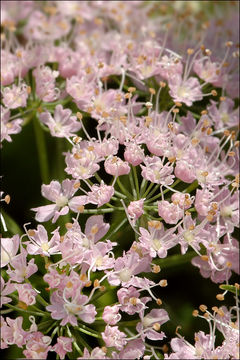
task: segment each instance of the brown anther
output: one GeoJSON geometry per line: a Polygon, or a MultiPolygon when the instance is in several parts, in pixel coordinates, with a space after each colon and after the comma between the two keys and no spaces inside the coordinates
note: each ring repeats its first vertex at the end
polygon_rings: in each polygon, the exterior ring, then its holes
{"type": "Polygon", "coordinates": [[[212,214],[208,214],[206,217],[209,222],[213,221],[214,216],[212,214]]]}
{"type": "Polygon", "coordinates": [[[106,287],[105,286],[101,286],[99,290],[102,292],[106,290],[106,287]]]}
{"type": "Polygon", "coordinates": [[[209,151],[209,147],[207,146],[205,146],[205,149],[204,149],[207,154],[209,151]]]}
{"type": "Polygon", "coordinates": [[[80,181],[76,182],[73,186],[74,189],[78,189],[80,186],[80,182],[78,182],[80,181]]]}
{"type": "Polygon", "coordinates": [[[197,145],[199,143],[199,139],[195,138],[194,137],[191,141],[192,145],[197,145]]]}
{"type": "Polygon", "coordinates": [[[92,285],[92,281],[88,281],[83,285],[86,287],[90,287],[92,285]]]}
{"type": "Polygon", "coordinates": [[[176,108],[171,111],[174,113],[179,113],[179,109],[177,108],[176,108]]]}
{"type": "Polygon", "coordinates": [[[207,319],[209,319],[209,314],[208,313],[204,313],[204,315],[203,316],[207,319]]]}
{"type": "Polygon", "coordinates": [[[72,223],[66,223],[65,225],[66,229],[71,229],[73,225],[72,223]]]}
{"type": "Polygon", "coordinates": [[[203,304],[199,306],[200,311],[205,312],[207,310],[207,306],[203,304]]]}
{"type": "Polygon", "coordinates": [[[227,98],[222,96],[218,99],[221,101],[225,101],[226,99],[227,98]]]}
{"type": "Polygon", "coordinates": [[[129,300],[129,301],[132,305],[136,306],[137,302],[137,298],[135,297],[131,297],[129,300]]]}
{"type": "Polygon", "coordinates": [[[88,113],[91,113],[93,111],[93,107],[90,107],[90,106],[86,109],[88,113]]]}
{"type": "Polygon", "coordinates": [[[212,309],[214,312],[218,312],[218,310],[219,310],[217,306],[213,306],[212,309]]]}
{"type": "Polygon", "coordinates": [[[201,175],[205,177],[208,176],[208,172],[207,171],[203,171],[202,173],[201,171],[201,175]]]}
{"type": "Polygon", "coordinates": [[[127,118],[126,116],[122,115],[121,115],[119,119],[120,119],[120,121],[124,124],[126,124],[127,118]]]}
{"type": "Polygon", "coordinates": [[[176,161],[176,157],[169,157],[168,160],[170,163],[174,163],[176,161]]]}
{"type": "Polygon", "coordinates": [[[178,334],[178,331],[182,328],[179,324],[176,328],[175,333],[178,334]]]}
{"type": "Polygon", "coordinates": [[[168,122],[168,127],[172,132],[174,128],[174,127],[172,122],[171,122],[169,124],[168,122]]]}
{"type": "Polygon", "coordinates": [[[229,157],[234,156],[235,156],[235,152],[234,151],[230,151],[229,153],[228,151],[228,156],[231,156],[229,157]]]}
{"type": "Polygon", "coordinates": [[[76,113],[78,114],[76,114],[78,119],[81,120],[82,120],[83,115],[79,112],[76,113]]]}
{"type": "Polygon", "coordinates": [[[29,232],[27,232],[29,236],[35,236],[35,231],[31,229],[29,230],[27,231],[29,232]]]}
{"type": "Polygon", "coordinates": [[[157,305],[160,305],[158,306],[162,305],[162,301],[159,297],[156,301],[157,305]]]}
{"type": "Polygon", "coordinates": [[[227,263],[226,261],[226,265],[229,269],[230,268],[232,267],[232,263],[228,261],[227,263]]]}
{"type": "Polygon", "coordinates": [[[200,47],[200,48],[203,52],[205,49],[205,45],[203,43],[200,47]]]}
{"type": "Polygon", "coordinates": [[[97,18],[94,19],[94,23],[97,25],[102,25],[103,21],[102,19],[97,17],[97,18]]]}
{"type": "Polygon", "coordinates": [[[152,221],[148,221],[148,226],[152,227],[158,230],[159,229],[161,229],[162,225],[163,224],[159,221],[155,220],[150,220],[152,221]]]}
{"type": "Polygon", "coordinates": [[[101,346],[101,350],[106,354],[107,353],[107,349],[104,345],[102,348],[101,346]]]}
{"type": "Polygon", "coordinates": [[[62,243],[64,240],[64,236],[62,236],[64,235],[60,236],[60,242],[62,243]]]}
{"type": "Polygon", "coordinates": [[[77,207],[77,209],[79,213],[83,213],[85,208],[84,205],[81,205],[77,207]]]}
{"type": "Polygon", "coordinates": [[[166,83],[161,81],[160,82],[159,84],[161,88],[162,88],[166,87],[166,83]]]}
{"type": "Polygon", "coordinates": [[[207,128],[203,126],[201,129],[201,132],[205,132],[207,129],[207,128]]]}
{"type": "Polygon", "coordinates": [[[190,212],[186,210],[185,213],[186,216],[190,216],[192,214],[190,212]]]}
{"type": "Polygon", "coordinates": [[[48,292],[50,292],[50,287],[46,287],[45,290],[48,292]]]}
{"type": "Polygon", "coordinates": [[[195,226],[193,225],[191,225],[187,228],[191,231],[194,230],[195,226]]]}
{"type": "Polygon", "coordinates": [[[126,93],[124,96],[124,98],[129,99],[132,97],[132,93],[126,93]]]}
{"type": "Polygon", "coordinates": [[[71,281],[68,281],[66,285],[67,288],[72,288],[73,284],[71,281]]]}
{"type": "Polygon", "coordinates": [[[219,316],[223,317],[225,314],[223,310],[222,309],[218,309],[218,312],[217,312],[219,316]]]}
{"type": "Polygon", "coordinates": [[[98,279],[95,279],[93,285],[95,287],[99,287],[100,285],[100,283],[98,279]]]}
{"type": "Polygon", "coordinates": [[[136,91],[136,88],[134,87],[129,87],[128,90],[129,93],[132,93],[136,91]]]}
{"type": "Polygon", "coordinates": [[[91,231],[91,233],[95,235],[99,230],[99,227],[97,225],[93,225],[95,226],[92,226],[91,231]]]}
{"type": "Polygon", "coordinates": [[[190,48],[187,49],[187,54],[190,55],[192,55],[194,53],[194,49],[190,48]]]}
{"type": "Polygon", "coordinates": [[[10,196],[11,195],[7,195],[4,197],[4,201],[8,204],[9,204],[11,199],[10,196]]]}
{"type": "Polygon", "coordinates": [[[222,66],[226,68],[227,67],[229,66],[229,62],[225,62],[222,66]]]}
{"type": "Polygon", "coordinates": [[[82,274],[79,276],[80,280],[80,281],[85,282],[87,281],[87,278],[86,274],[82,274]]]}
{"type": "Polygon", "coordinates": [[[214,130],[210,127],[208,128],[206,133],[208,134],[206,135],[211,135],[213,131],[214,130]]]}
{"type": "Polygon", "coordinates": [[[215,202],[211,203],[212,210],[213,208],[215,211],[218,210],[218,203],[216,202],[215,202]]]}
{"type": "Polygon", "coordinates": [[[160,329],[160,324],[158,323],[156,323],[152,326],[154,330],[159,331],[160,329]]]}
{"type": "Polygon", "coordinates": [[[224,299],[224,295],[222,294],[217,294],[216,297],[219,301],[223,301],[224,299]]]}
{"type": "Polygon", "coordinates": [[[156,90],[153,88],[149,88],[149,92],[153,95],[155,95],[156,94],[156,90]]]}
{"type": "Polygon", "coordinates": [[[20,309],[27,310],[28,306],[25,302],[21,301],[19,301],[17,305],[20,309]]]}
{"type": "Polygon", "coordinates": [[[234,144],[235,147],[239,147],[240,142],[239,141],[235,141],[234,144]]]}
{"type": "Polygon", "coordinates": [[[210,49],[205,49],[205,52],[206,56],[211,56],[212,52],[210,49]]]}
{"type": "Polygon", "coordinates": [[[235,131],[231,131],[231,139],[234,140],[235,140],[236,136],[236,132],[235,131]]]}
{"type": "Polygon", "coordinates": [[[76,153],[73,155],[76,160],[80,159],[83,157],[78,153],[76,153]]]}
{"type": "Polygon", "coordinates": [[[155,264],[153,266],[152,272],[155,273],[159,273],[161,270],[160,266],[155,264]]]}
{"type": "Polygon", "coordinates": [[[182,107],[182,103],[178,102],[175,102],[175,105],[178,107],[182,107]]]}
{"type": "Polygon", "coordinates": [[[178,205],[179,204],[179,200],[174,200],[173,203],[174,205],[178,205]]]}
{"type": "Polygon", "coordinates": [[[146,118],[145,123],[146,124],[144,125],[149,126],[152,121],[152,118],[148,116],[146,116],[145,120],[146,118]]]}
{"type": "Polygon", "coordinates": [[[104,63],[100,62],[99,62],[97,66],[98,66],[99,70],[100,69],[104,67],[104,63]]]}
{"type": "Polygon", "coordinates": [[[76,145],[77,144],[81,141],[81,138],[77,136],[76,135],[73,139],[73,141],[76,145]]]}
{"type": "Polygon", "coordinates": [[[211,92],[212,96],[217,96],[217,91],[216,90],[212,90],[211,92]]]}
{"type": "Polygon", "coordinates": [[[43,111],[43,110],[41,106],[37,108],[37,112],[40,113],[44,112],[43,111]]]}
{"type": "MultiPolygon", "coordinates": [[[[236,329],[238,329],[238,325],[236,321],[236,323],[232,322],[231,321],[229,325],[233,328],[236,329]]],[[[240,345],[238,342],[238,347],[240,347],[240,345]]]]}
{"type": "Polygon", "coordinates": [[[227,41],[225,44],[226,47],[231,47],[233,44],[233,42],[231,41],[227,41]]]}
{"type": "Polygon", "coordinates": [[[165,353],[168,353],[169,349],[169,348],[165,343],[162,347],[162,351],[165,353]]]}
{"type": "Polygon", "coordinates": [[[237,287],[235,288],[239,290],[240,289],[240,285],[237,283],[234,284],[235,287],[237,287]]]}
{"type": "Polygon", "coordinates": [[[164,280],[160,280],[159,285],[162,287],[166,287],[168,284],[166,279],[162,279],[164,280]]]}
{"type": "MultiPolygon", "coordinates": [[[[206,110],[202,110],[201,113],[201,115],[207,115],[208,113],[208,111],[206,110]]],[[[208,125],[203,124],[206,126],[208,125]]],[[[208,123],[209,125],[209,122],[208,123]]]]}
{"type": "Polygon", "coordinates": [[[195,318],[196,317],[199,315],[199,311],[197,310],[193,310],[192,314],[195,318]]]}

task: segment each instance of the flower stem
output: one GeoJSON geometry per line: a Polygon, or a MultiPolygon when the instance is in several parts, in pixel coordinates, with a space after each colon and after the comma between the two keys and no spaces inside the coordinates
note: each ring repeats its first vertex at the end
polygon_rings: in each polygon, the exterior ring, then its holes
{"type": "Polygon", "coordinates": [[[32,314],[36,316],[40,316],[42,317],[46,316],[46,314],[33,311],[31,311],[25,310],[16,306],[9,304],[4,304],[8,307],[17,311],[20,311],[25,313],[32,314]]]}
{"type": "Polygon", "coordinates": [[[135,166],[132,166],[134,179],[135,181],[136,190],[137,194],[137,199],[140,199],[140,195],[139,184],[138,180],[137,171],[135,166]]]}
{"type": "Polygon", "coordinates": [[[37,148],[39,161],[41,178],[44,184],[48,184],[49,182],[49,175],[48,162],[47,149],[43,130],[40,125],[35,112],[35,117],[34,115],[33,123],[36,141],[37,148]]]}

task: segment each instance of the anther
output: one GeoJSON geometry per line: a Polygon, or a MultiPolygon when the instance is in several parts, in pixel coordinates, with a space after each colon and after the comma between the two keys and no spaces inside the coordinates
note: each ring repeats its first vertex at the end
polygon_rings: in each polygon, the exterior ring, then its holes
{"type": "Polygon", "coordinates": [[[76,182],[73,186],[74,189],[78,189],[80,186],[80,182],[78,182],[80,181],[76,182]]]}
{"type": "Polygon", "coordinates": [[[71,223],[66,223],[65,226],[67,230],[72,228],[73,224],[71,223]]]}
{"type": "MultiPolygon", "coordinates": [[[[156,90],[153,88],[149,88],[149,92],[153,95],[157,94],[156,93],[156,90]]],[[[129,91],[129,90],[128,89],[128,91],[129,91]]]]}
{"type": "Polygon", "coordinates": [[[136,88],[134,87],[129,87],[128,90],[129,93],[132,93],[136,91],[136,88]]]}
{"type": "Polygon", "coordinates": [[[161,88],[162,88],[166,87],[166,83],[161,81],[159,84],[161,88]]]}
{"type": "Polygon", "coordinates": [[[81,205],[77,207],[77,209],[79,213],[83,213],[85,208],[83,205],[81,205]]]}
{"type": "Polygon", "coordinates": [[[11,195],[7,195],[4,197],[4,201],[8,204],[9,204],[11,199],[10,196],[11,195]]]}
{"type": "MultiPolygon", "coordinates": [[[[201,115],[207,115],[208,111],[206,110],[202,110],[201,113],[201,115]]],[[[206,125],[205,124],[205,126],[206,126],[206,125]]]]}
{"type": "Polygon", "coordinates": [[[192,314],[195,318],[196,317],[199,315],[199,311],[197,310],[193,310],[192,314]]]}
{"type": "Polygon", "coordinates": [[[157,305],[160,305],[158,306],[162,305],[162,301],[159,297],[156,301],[157,305]]]}
{"type": "Polygon", "coordinates": [[[95,287],[99,287],[100,285],[100,283],[98,279],[95,279],[93,285],[95,287]]]}
{"type": "Polygon", "coordinates": [[[161,270],[160,266],[155,264],[153,266],[152,272],[155,273],[159,273],[161,270]]]}
{"type": "Polygon", "coordinates": [[[203,304],[199,306],[199,309],[203,312],[205,312],[207,310],[207,306],[203,304]]]}
{"type": "Polygon", "coordinates": [[[194,53],[194,49],[190,48],[188,50],[187,48],[187,53],[188,55],[192,55],[194,53]]]}
{"type": "Polygon", "coordinates": [[[27,230],[29,231],[27,232],[29,236],[35,236],[35,231],[30,229],[31,230],[27,230]]]}
{"type": "Polygon", "coordinates": [[[153,329],[157,331],[161,330],[160,329],[160,324],[159,323],[155,323],[153,326],[153,329]]]}
{"type": "Polygon", "coordinates": [[[222,301],[224,300],[224,295],[222,294],[217,294],[216,296],[217,300],[222,301]]]}
{"type": "Polygon", "coordinates": [[[211,92],[212,96],[217,96],[217,91],[216,90],[212,90],[211,92]]]}
{"type": "Polygon", "coordinates": [[[160,280],[159,285],[162,287],[166,287],[168,284],[166,279],[162,279],[164,280],[160,280]]]}

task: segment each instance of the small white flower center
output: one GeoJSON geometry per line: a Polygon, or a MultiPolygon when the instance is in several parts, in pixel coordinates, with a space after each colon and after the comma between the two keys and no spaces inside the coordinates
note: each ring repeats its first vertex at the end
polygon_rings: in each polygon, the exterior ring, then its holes
{"type": "Polygon", "coordinates": [[[232,210],[231,206],[225,206],[221,208],[220,213],[222,217],[227,217],[231,218],[233,214],[233,210],[232,210]]]}
{"type": "Polygon", "coordinates": [[[192,232],[188,230],[186,231],[185,232],[183,236],[186,242],[190,243],[194,240],[194,236],[192,232]]]}
{"type": "Polygon", "coordinates": [[[126,282],[130,280],[131,279],[131,275],[132,275],[130,270],[127,268],[122,270],[121,271],[119,275],[120,280],[124,282],[126,282]]]}
{"type": "Polygon", "coordinates": [[[159,250],[160,249],[162,245],[161,246],[161,241],[158,239],[154,239],[152,240],[153,246],[153,247],[155,250],[159,250]]]}
{"type": "Polygon", "coordinates": [[[68,198],[65,196],[59,196],[56,201],[56,205],[60,207],[61,207],[65,206],[68,202],[68,198]]]}
{"type": "Polygon", "coordinates": [[[47,243],[43,243],[41,246],[42,250],[44,251],[48,251],[49,249],[49,244],[47,243]]]}

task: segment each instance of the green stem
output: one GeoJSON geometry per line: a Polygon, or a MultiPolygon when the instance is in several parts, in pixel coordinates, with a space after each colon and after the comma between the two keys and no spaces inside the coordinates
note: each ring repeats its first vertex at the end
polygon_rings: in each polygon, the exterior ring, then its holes
{"type": "MultiPolygon", "coordinates": [[[[159,198],[160,196],[161,198],[161,193],[158,194],[151,198],[146,200],[145,203],[152,202],[159,198]]],[[[178,184],[178,183],[182,180],[178,179],[172,184],[172,188],[174,188],[174,186],[178,184]]],[[[169,189],[165,189],[163,192],[164,195],[166,193],[171,190],[169,189]]]]}
{"type": "Polygon", "coordinates": [[[148,182],[144,177],[141,183],[140,192],[141,199],[143,196],[141,195],[145,192],[148,182]]]}
{"type": "Polygon", "coordinates": [[[117,232],[118,232],[119,229],[127,222],[127,218],[125,217],[121,223],[116,227],[114,227],[114,230],[108,235],[107,236],[108,238],[112,238],[110,237],[112,236],[117,232]]]}
{"type": "MultiPolygon", "coordinates": [[[[77,351],[80,355],[83,355],[83,352],[82,351],[77,344],[75,340],[73,342],[73,344],[74,346],[77,351]]],[[[68,326],[66,326],[67,328],[67,333],[70,338],[75,339],[74,338],[68,326]]]]}
{"type": "Polygon", "coordinates": [[[129,176],[130,183],[132,190],[134,200],[138,199],[137,198],[137,194],[134,182],[133,177],[132,171],[130,171],[129,176]]]}
{"type": "Polygon", "coordinates": [[[22,235],[23,233],[22,229],[19,226],[11,216],[6,213],[2,208],[1,211],[1,212],[4,219],[5,220],[8,231],[9,232],[13,235],[17,234],[22,235]]]}
{"type": "Polygon", "coordinates": [[[95,173],[94,175],[98,182],[101,183],[102,180],[98,174],[99,173],[95,173]]]}
{"type": "Polygon", "coordinates": [[[143,194],[142,198],[146,198],[147,195],[155,184],[153,183],[151,183],[148,187],[144,194],[143,194]]]}
{"type": "Polygon", "coordinates": [[[156,185],[148,195],[149,198],[151,198],[151,197],[156,191],[159,187],[161,185],[157,184],[156,185]]]}
{"type": "Polygon", "coordinates": [[[110,213],[114,211],[116,209],[111,208],[107,208],[105,209],[84,209],[84,214],[97,214],[106,213],[110,213]]]}
{"type": "Polygon", "coordinates": [[[198,187],[198,181],[196,180],[186,188],[183,192],[186,193],[190,193],[198,187]]]}
{"type": "Polygon", "coordinates": [[[46,314],[33,311],[31,311],[25,310],[13,305],[9,304],[5,304],[5,306],[6,306],[17,311],[19,311],[30,314],[37,316],[43,317],[47,315],[46,314]]]}
{"type": "MultiPolygon", "coordinates": [[[[132,195],[128,192],[122,184],[118,176],[117,181],[117,183],[122,192],[124,193],[129,200],[133,200],[133,199],[132,195]]],[[[116,191],[115,192],[116,194],[116,191]]]]}
{"type": "Polygon", "coordinates": [[[139,184],[138,180],[137,171],[135,166],[132,166],[134,179],[135,181],[136,190],[137,194],[137,199],[140,199],[140,195],[139,184]]]}
{"type": "Polygon", "coordinates": [[[93,333],[87,330],[80,327],[77,327],[77,329],[81,332],[96,338],[100,338],[102,337],[98,334],[93,333]]]}
{"type": "Polygon", "coordinates": [[[116,190],[115,189],[115,193],[119,198],[126,199],[127,197],[128,196],[124,195],[116,190]]]}
{"type": "Polygon", "coordinates": [[[163,269],[165,269],[173,267],[180,265],[183,265],[189,263],[194,256],[196,256],[196,255],[195,251],[190,251],[183,255],[178,254],[176,255],[169,256],[165,259],[155,259],[154,263],[158,264],[163,269]]]}
{"type": "Polygon", "coordinates": [[[47,151],[44,134],[43,130],[40,125],[35,112],[35,115],[33,121],[35,136],[39,160],[41,177],[42,181],[45,185],[49,183],[49,177],[48,160],[47,151]]]}

